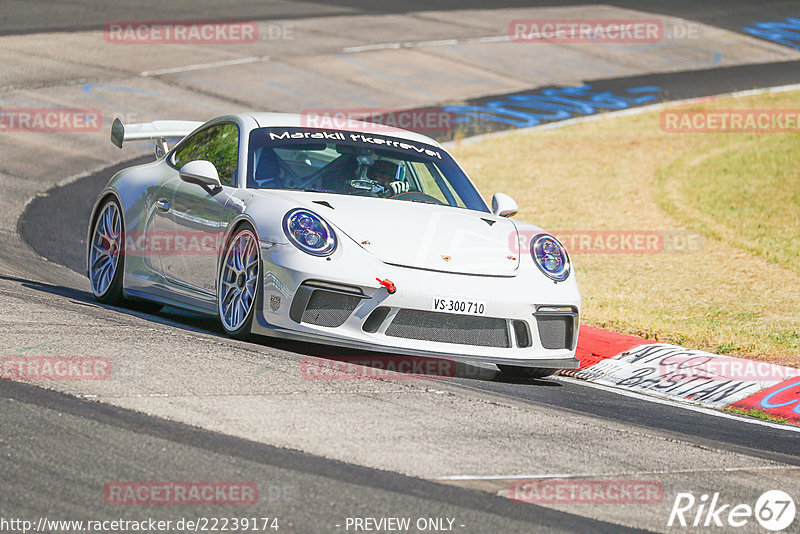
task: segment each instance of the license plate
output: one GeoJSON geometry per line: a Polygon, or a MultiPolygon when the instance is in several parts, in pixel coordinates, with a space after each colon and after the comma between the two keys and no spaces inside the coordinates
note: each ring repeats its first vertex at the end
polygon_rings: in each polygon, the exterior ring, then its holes
{"type": "Polygon", "coordinates": [[[486,303],[482,301],[445,297],[435,297],[433,300],[432,310],[435,311],[469,315],[484,315],[486,307],[486,303]]]}

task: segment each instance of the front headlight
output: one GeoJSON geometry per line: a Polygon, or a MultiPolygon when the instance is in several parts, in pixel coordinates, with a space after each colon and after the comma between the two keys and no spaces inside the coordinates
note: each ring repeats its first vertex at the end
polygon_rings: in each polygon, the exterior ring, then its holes
{"type": "Polygon", "coordinates": [[[531,241],[531,253],[537,266],[548,277],[557,282],[566,280],[570,272],[570,261],[566,250],[556,238],[547,234],[540,234],[531,241]]]}
{"type": "Polygon", "coordinates": [[[320,216],[308,210],[298,208],[290,211],[284,216],[283,223],[284,232],[293,244],[306,253],[318,256],[326,256],[332,253],[336,247],[336,236],[332,229],[320,216]]]}

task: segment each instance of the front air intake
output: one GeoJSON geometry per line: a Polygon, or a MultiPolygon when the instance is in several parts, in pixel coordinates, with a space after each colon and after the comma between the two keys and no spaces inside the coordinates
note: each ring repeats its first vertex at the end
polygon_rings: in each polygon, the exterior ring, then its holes
{"type": "Polygon", "coordinates": [[[456,344],[506,348],[511,347],[506,319],[453,314],[409,309],[400,309],[395,316],[386,331],[387,336],[426,341],[432,341],[456,344]]]}
{"type": "Polygon", "coordinates": [[[572,349],[573,345],[574,333],[577,321],[578,314],[573,311],[565,311],[547,310],[545,311],[541,310],[534,314],[536,320],[540,343],[544,349],[572,349]]]}
{"type": "Polygon", "coordinates": [[[309,280],[300,285],[293,298],[289,313],[290,318],[295,322],[328,327],[339,327],[344,323],[363,299],[367,298],[359,288],[325,281],[309,280]]]}
{"type": "Polygon", "coordinates": [[[354,310],[360,301],[360,297],[317,289],[312,294],[305,309],[301,318],[301,322],[319,326],[332,327],[339,327],[344,323],[354,310]]]}

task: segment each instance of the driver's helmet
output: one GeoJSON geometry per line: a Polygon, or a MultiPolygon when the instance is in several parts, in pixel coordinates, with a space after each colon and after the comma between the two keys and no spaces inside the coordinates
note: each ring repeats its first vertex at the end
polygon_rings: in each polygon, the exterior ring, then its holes
{"type": "Polygon", "coordinates": [[[371,164],[367,171],[367,177],[381,184],[382,186],[387,187],[393,182],[402,180],[403,173],[401,168],[398,164],[388,160],[378,159],[371,164]]]}

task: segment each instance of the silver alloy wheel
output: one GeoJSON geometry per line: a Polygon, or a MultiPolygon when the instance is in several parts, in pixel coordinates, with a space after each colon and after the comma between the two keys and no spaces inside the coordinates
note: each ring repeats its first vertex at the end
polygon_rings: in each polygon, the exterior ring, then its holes
{"type": "Polygon", "coordinates": [[[110,201],[105,206],[97,219],[92,237],[92,245],[89,258],[89,273],[92,290],[95,296],[102,297],[108,292],[113,282],[119,262],[121,252],[121,220],[119,211],[116,202],[110,201]]]}
{"type": "Polygon", "coordinates": [[[232,332],[240,330],[249,317],[255,302],[260,259],[258,243],[254,233],[247,229],[242,229],[235,235],[226,251],[220,275],[218,302],[219,314],[225,329],[232,332]]]}

